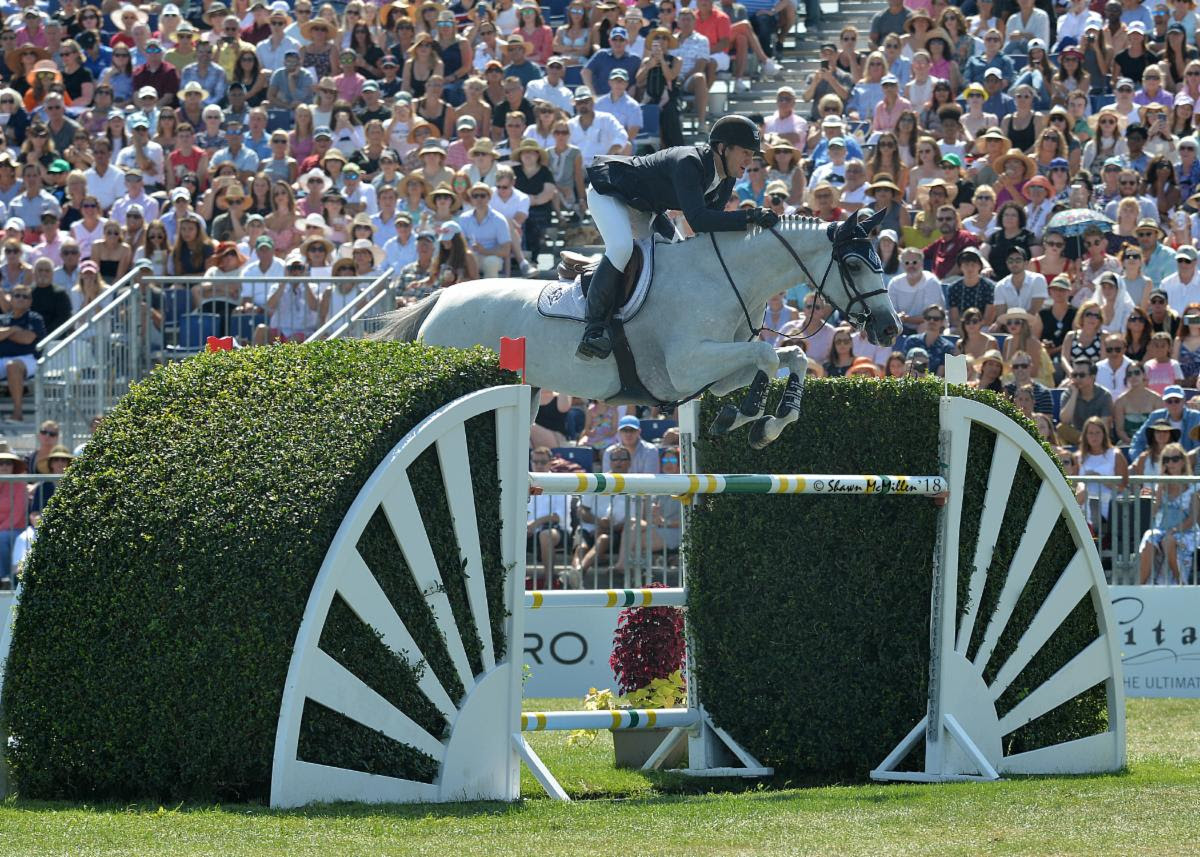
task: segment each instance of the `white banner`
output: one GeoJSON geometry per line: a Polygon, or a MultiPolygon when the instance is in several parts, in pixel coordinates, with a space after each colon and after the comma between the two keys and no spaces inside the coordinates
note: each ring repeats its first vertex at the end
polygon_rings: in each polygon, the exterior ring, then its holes
{"type": "Polygon", "coordinates": [[[1200,586],[1112,586],[1110,590],[1114,614],[1120,633],[1119,644],[1123,665],[1126,696],[1161,697],[1200,697],[1200,586]]]}
{"type": "Polygon", "coordinates": [[[534,609],[525,611],[524,663],[530,670],[524,689],[525,697],[575,697],[582,699],[592,686],[598,689],[612,688],[616,693],[616,683],[609,664],[619,611],[611,609],[534,609]]]}

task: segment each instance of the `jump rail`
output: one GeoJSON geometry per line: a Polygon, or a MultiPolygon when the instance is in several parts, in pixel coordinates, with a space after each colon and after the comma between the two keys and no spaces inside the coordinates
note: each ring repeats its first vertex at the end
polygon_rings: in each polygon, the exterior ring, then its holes
{"type": "Polygon", "coordinates": [[[556,473],[530,473],[530,486],[547,494],[663,495],[751,494],[838,495],[890,495],[935,496],[943,494],[948,490],[947,480],[939,476],[857,475],[671,474],[556,473]]]}

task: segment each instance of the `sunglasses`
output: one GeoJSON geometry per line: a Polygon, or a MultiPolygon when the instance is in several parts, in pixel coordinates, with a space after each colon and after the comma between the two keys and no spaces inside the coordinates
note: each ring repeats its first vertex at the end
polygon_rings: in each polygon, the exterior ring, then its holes
{"type": "Polygon", "coordinates": [[[1132,377],[1140,377],[1144,375],[1144,371],[1141,369],[1132,368],[1127,371],[1127,376],[1132,377]]]}
{"type": "Polygon", "coordinates": [[[925,315],[923,317],[925,321],[936,322],[944,321],[944,316],[938,315],[925,315]]]}
{"type": "Polygon", "coordinates": [[[1105,347],[1105,353],[1110,354],[1120,354],[1124,352],[1124,347],[1105,347]]]}
{"type": "Polygon", "coordinates": [[[1150,304],[1157,304],[1161,305],[1166,303],[1166,299],[1159,297],[1155,297],[1150,299],[1150,304]]]}
{"type": "Polygon", "coordinates": [[[1161,455],[1161,461],[1165,463],[1176,463],[1184,461],[1184,456],[1176,455],[1161,455]]]}
{"type": "Polygon", "coordinates": [[[1013,363],[1012,366],[1013,369],[1027,369],[1031,368],[1031,363],[1013,363]]]}
{"type": "Polygon", "coordinates": [[[1085,312],[1083,315],[1084,318],[1102,319],[1102,314],[1095,312],[1085,312]]]}
{"type": "Polygon", "coordinates": [[[1080,379],[1084,378],[1089,377],[1089,374],[1085,372],[1072,372],[1070,377],[1074,379],[1080,379]]]}
{"type": "Polygon", "coordinates": [[[1132,260],[1136,260],[1140,261],[1143,257],[1139,254],[1126,254],[1122,256],[1123,260],[1127,261],[1132,260]]]}
{"type": "Polygon", "coordinates": [[[1061,249],[1065,247],[1065,243],[1061,242],[1054,242],[1044,241],[1043,244],[1044,247],[1049,247],[1057,249],[1061,249]]]}

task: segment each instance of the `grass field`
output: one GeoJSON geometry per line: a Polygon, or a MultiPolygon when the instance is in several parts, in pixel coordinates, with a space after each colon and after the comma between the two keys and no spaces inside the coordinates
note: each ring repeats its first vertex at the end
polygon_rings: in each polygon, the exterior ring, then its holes
{"type": "MultiPolygon", "coordinates": [[[[0,855],[290,855],[580,855],[851,854],[980,854],[1195,855],[1200,849],[1200,700],[1136,700],[1129,701],[1129,772],[1119,775],[944,785],[857,785],[715,793],[687,793],[672,779],[649,780],[640,773],[613,769],[610,737],[606,733],[586,749],[567,747],[565,734],[534,734],[533,744],[573,798],[589,798],[567,806],[545,799],[526,773],[521,805],[390,806],[386,807],[332,806],[278,814],[260,806],[96,806],[11,800],[0,804],[0,855]]],[[[526,709],[556,707],[551,700],[529,700],[526,709]]]]}

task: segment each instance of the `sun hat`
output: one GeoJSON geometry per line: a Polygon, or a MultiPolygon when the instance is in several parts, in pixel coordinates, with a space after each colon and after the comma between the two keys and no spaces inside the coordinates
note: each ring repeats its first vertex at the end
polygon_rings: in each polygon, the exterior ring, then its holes
{"type": "Polygon", "coordinates": [[[514,153],[518,161],[524,152],[537,152],[541,166],[547,166],[549,161],[549,157],[544,147],[541,146],[536,139],[530,138],[526,138],[521,141],[514,153]]]}
{"type": "Polygon", "coordinates": [[[899,195],[903,192],[895,183],[889,173],[883,172],[876,175],[874,179],[867,187],[865,193],[873,196],[877,190],[884,189],[892,191],[895,195],[899,195]]]}
{"type": "Polygon", "coordinates": [[[26,464],[25,459],[12,451],[7,440],[0,440],[0,461],[8,461],[13,463],[14,467],[14,473],[26,473],[26,464]]]}
{"type": "Polygon", "coordinates": [[[882,373],[878,366],[869,357],[861,356],[854,359],[850,367],[846,372],[847,376],[862,375],[869,375],[876,378],[882,378],[882,373]]]}
{"type": "Polygon", "coordinates": [[[244,265],[248,260],[241,252],[237,244],[231,241],[223,241],[218,244],[207,261],[207,267],[215,267],[220,260],[231,254],[235,256],[238,260],[239,265],[244,265]]]}
{"type": "Polygon", "coordinates": [[[991,361],[999,363],[1003,371],[1005,365],[1002,353],[997,349],[989,349],[974,361],[974,367],[978,372],[985,363],[991,361]]]}
{"type": "Polygon", "coordinates": [[[1003,172],[1009,162],[1015,160],[1020,162],[1024,167],[1027,176],[1032,176],[1037,174],[1037,166],[1033,159],[1018,148],[1012,147],[1002,156],[998,159],[997,168],[997,172],[1003,172]]]}
{"type": "Polygon", "coordinates": [[[996,322],[1005,323],[1011,320],[1021,320],[1032,326],[1037,320],[1033,314],[1022,308],[1017,307],[1007,311],[998,318],[996,322]]]}
{"type": "Polygon", "coordinates": [[[318,167],[314,167],[300,178],[298,182],[299,187],[303,189],[310,194],[319,195],[332,185],[332,181],[326,173],[318,167]],[[321,181],[321,187],[314,191],[309,189],[309,184],[317,180],[321,181]]]}

